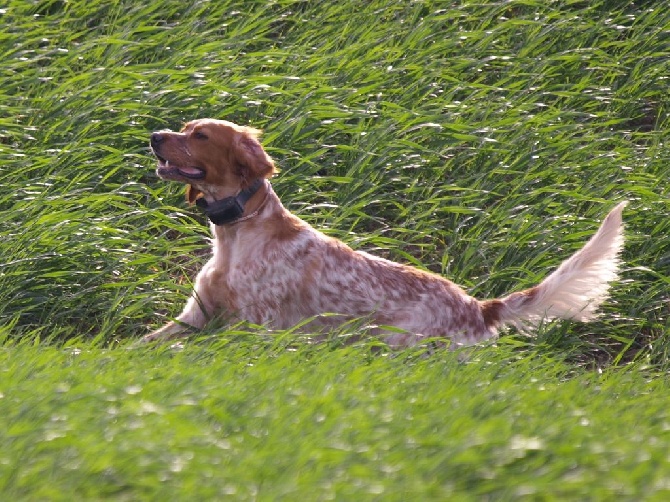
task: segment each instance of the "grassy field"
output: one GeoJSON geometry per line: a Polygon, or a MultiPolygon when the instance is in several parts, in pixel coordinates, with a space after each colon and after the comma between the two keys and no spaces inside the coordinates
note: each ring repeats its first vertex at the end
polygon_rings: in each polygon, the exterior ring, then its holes
{"type": "Polygon", "coordinates": [[[358,1],[131,2],[11,0],[0,8],[0,411],[0,493],[9,500],[175,499],[306,500],[665,499],[670,495],[668,284],[670,275],[668,179],[670,175],[670,11],[651,2],[605,1],[406,2],[358,1]],[[423,347],[392,353],[374,340],[343,347],[339,340],[361,328],[346,325],[327,344],[311,345],[298,336],[244,325],[210,333],[175,347],[135,348],[132,342],[178,313],[190,292],[190,279],[206,258],[208,229],[201,214],[184,204],[182,187],[157,180],[148,147],[149,132],[208,115],[265,129],[264,144],[281,169],[273,186],[289,209],[319,228],[357,248],[446,275],[481,299],[533,286],[586,241],[615,202],[627,199],[625,266],[599,321],[593,324],[547,323],[530,339],[510,331],[498,341],[463,352],[441,352],[425,357],[423,347]]]}

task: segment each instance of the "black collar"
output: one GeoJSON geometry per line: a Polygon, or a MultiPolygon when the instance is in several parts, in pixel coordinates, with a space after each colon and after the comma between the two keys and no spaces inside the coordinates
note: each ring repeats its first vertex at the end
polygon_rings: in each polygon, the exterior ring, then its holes
{"type": "Polygon", "coordinates": [[[196,205],[203,210],[211,222],[217,225],[224,225],[232,223],[240,219],[244,213],[244,206],[248,201],[260,188],[264,182],[264,178],[259,178],[247,188],[240,191],[237,195],[218,200],[210,204],[202,196],[196,200],[196,205]]]}

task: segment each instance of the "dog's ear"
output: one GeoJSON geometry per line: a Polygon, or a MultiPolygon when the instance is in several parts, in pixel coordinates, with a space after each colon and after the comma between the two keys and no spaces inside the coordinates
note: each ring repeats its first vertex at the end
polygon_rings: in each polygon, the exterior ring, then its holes
{"type": "Polygon", "coordinates": [[[241,169],[240,175],[244,178],[250,181],[259,177],[268,178],[277,171],[274,163],[270,156],[264,150],[257,138],[260,134],[260,131],[249,128],[249,130],[238,136],[235,147],[235,154],[236,160],[241,169]]]}
{"type": "Polygon", "coordinates": [[[188,184],[186,188],[186,199],[189,204],[194,204],[197,198],[201,195],[202,195],[202,191],[201,191],[192,185],[188,184]]]}

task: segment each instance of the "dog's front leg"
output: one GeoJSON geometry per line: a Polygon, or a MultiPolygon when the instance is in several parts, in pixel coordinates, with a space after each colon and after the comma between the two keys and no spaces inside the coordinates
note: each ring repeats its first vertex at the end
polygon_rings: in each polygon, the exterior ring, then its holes
{"type": "Polygon", "coordinates": [[[186,307],[178,317],[161,328],[143,337],[141,342],[150,342],[159,340],[164,341],[187,336],[195,330],[202,329],[206,324],[208,320],[207,309],[199,299],[196,292],[187,303],[186,307]]]}

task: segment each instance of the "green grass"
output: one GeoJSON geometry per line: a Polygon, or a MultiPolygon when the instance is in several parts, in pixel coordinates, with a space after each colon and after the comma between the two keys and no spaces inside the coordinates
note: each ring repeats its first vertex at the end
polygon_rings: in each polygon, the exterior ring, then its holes
{"type": "Polygon", "coordinates": [[[160,500],[219,500],[228,494],[239,500],[377,500],[516,499],[523,495],[534,499],[605,500],[615,496],[629,501],[668,493],[668,386],[664,375],[645,369],[585,373],[557,360],[519,352],[517,346],[506,342],[463,354],[447,353],[424,359],[419,351],[371,355],[368,347],[292,346],[286,341],[226,337],[181,350],[133,351],[19,346],[8,348],[0,354],[4,382],[0,404],[3,423],[0,481],[4,497],[13,500],[77,499],[160,500]]]}
{"type": "Polygon", "coordinates": [[[670,207],[668,203],[670,100],[670,11],[651,2],[560,1],[452,2],[311,1],[131,2],[16,0],[0,8],[0,366],[0,408],[6,428],[0,428],[0,492],[12,499],[217,499],[230,492],[237,499],[506,499],[665,498],[669,486],[667,386],[670,207]],[[481,299],[535,285],[588,238],[614,203],[627,198],[625,267],[599,322],[586,325],[563,323],[544,325],[531,339],[512,333],[471,353],[422,355],[423,348],[391,354],[374,341],[343,347],[335,341],[316,347],[289,333],[272,334],[242,326],[171,349],[130,349],[134,340],[178,313],[190,292],[190,280],[206,258],[207,230],[203,217],[183,202],[182,187],[157,180],[147,146],[149,132],[206,115],[264,128],[264,143],[282,171],[273,184],[286,205],[305,220],[355,247],[449,276],[481,299]]]}

